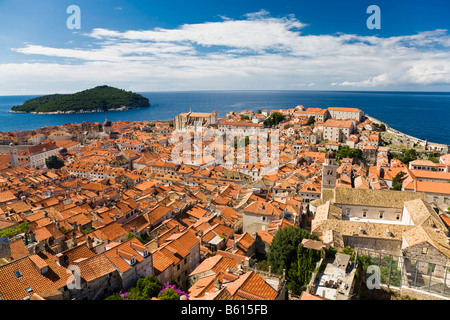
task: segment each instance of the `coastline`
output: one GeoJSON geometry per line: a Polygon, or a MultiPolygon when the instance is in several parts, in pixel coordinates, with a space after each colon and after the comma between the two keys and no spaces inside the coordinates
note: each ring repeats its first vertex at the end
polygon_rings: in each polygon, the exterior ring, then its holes
{"type": "Polygon", "coordinates": [[[370,116],[371,115],[366,114],[365,116],[372,122],[380,124],[384,124],[386,128],[385,132],[390,133],[400,138],[401,139],[405,139],[414,143],[417,144],[421,145],[426,149],[427,146],[435,149],[436,150],[440,148],[449,148],[449,145],[431,142],[427,140],[425,140],[406,134],[395,129],[390,126],[386,123],[375,118],[370,116]]]}
{"type": "Polygon", "coordinates": [[[9,110],[8,113],[27,114],[48,115],[69,114],[79,114],[92,113],[96,113],[114,111],[126,111],[141,108],[148,107],[152,106],[150,104],[147,106],[134,106],[136,107],[128,106],[123,106],[119,108],[110,109],[106,110],[101,109],[85,110],[81,110],[77,111],[73,110],[65,111],[43,112],[37,112],[33,111],[31,112],[21,111],[17,111],[9,110]]]}

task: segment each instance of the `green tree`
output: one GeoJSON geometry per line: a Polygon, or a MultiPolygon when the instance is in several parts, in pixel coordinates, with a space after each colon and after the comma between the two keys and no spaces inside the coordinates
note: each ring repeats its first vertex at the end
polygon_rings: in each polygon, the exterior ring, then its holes
{"type": "Polygon", "coordinates": [[[401,171],[394,177],[392,186],[393,188],[393,190],[398,190],[398,191],[402,190],[402,185],[404,178],[404,177],[406,174],[405,172],[401,171]]]}
{"type": "Polygon", "coordinates": [[[322,250],[317,250],[309,248],[305,248],[302,244],[299,244],[297,253],[298,259],[298,266],[296,282],[296,287],[300,288],[306,286],[310,282],[312,274],[315,271],[317,263],[319,262],[322,257],[322,250]]]}
{"type": "Polygon", "coordinates": [[[117,293],[116,293],[114,294],[113,294],[109,296],[106,298],[104,299],[107,300],[123,300],[121,296],[117,293]]]}
{"type": "Polygon", "coordinates": [[[340,159],[347,158],[352,158],[354,159],[359,158],[359,160],[362,156],[362,150],[355,148],[357,149],[350,148],[350,147],[346,145],[342,145],[336,153],[336,158],[340,159]]]}
{"type": "Polygon", "coordinates": [[[408,163],[415,160],[419,157],[417,157],[417,153],[415,149],[403,149],[401,153],[394,153],[392,154],[393,158],[397,159],[401,161],[405,164],[410,164],[408,163]]]}
{"type": "Polygon", "coordinates": [[[317,236],[311,234],[306,230],[297,227],[289,226],[277,232],[268,251],[267,257],[268,261],[272,266],[275,273],[281,274],[284,268],[286,271],[287,289],[298,292],[301,286],[298,277],[298,248],[303,239],[309,239],[318,240],[317,236]]]}
{"type": "Polygon", "coordinates": [[[64,166],[64,162],[63,160],[58,158],[57,156],[53,155],[46,159],[45,162],[48,169],[59,169],[63,167],[64,166]]]}
{"type": "Polygon", "coordinates": [[[241,115],[240,118],[242,120],[250,120],[250,117],[247,115],[241,115]]]}
{"type": "Polygon", "coordinates": [[[276,126],[285,119],[285,116],[279,112],[275,112],[271,114],[263,123],[265,127],[272,127],[276,126]]]}
{"type": "Polygon", "coordinates": [[[158,295],[158,299],[163,300],[179,300],[180,298],[180,296],[172,289],[174,288],[169,288],[165,290],[158,295]]]}
{"type": "Polygon", "coordinates": [[[4,229],[0,231],[0,237],[12,237],[20,233],[26,232],[29,228],[29,224],[26,222],[22,222],[18,227],[14,228],[10,228],[4,229]]]}
{"type": "Polygon", "coordinates": [[[162,288],[162,286],[156,276],[149,275],[144,278],[139,278],[137,281],[135,286],[130,290],[126,300],[151,300],[152,297],[156,297],[162,288]]]}
{"type": "Polygon", "coordinates": [[[355,256],[355,251],[349,246],[347,246],[343,249],[342,249],[341,253],[345,254],[350,255],[350,260],[353,260],[355,256]]]}
{"type": "Polygon", "coordinates": [[[131,232],[127,234],[126,239],[128,240],[132,238],[136,238],[143,244],[147,243],[146,242],[142,237],[138,236],[137,236],[133,233],[131,232]]]}
{"type": "Polygon", "coordinates": [[[309,126],[314,125],[315,121],[315,117],[314,116],[310,116],[308,119],[307,124],[309,126]]]}

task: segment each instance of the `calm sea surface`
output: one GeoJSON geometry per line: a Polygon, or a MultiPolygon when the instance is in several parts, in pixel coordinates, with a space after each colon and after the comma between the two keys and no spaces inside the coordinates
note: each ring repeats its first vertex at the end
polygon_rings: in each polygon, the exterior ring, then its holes
{"type": "Polygon", "coordinates": [[[112,121],[123,120],[137,121],[148,120],[169,120],[181,112],[187,112],[191,109],[196,112],[205,112],[217,110],[220,117],[225,116],[226,112],[233,111],[267,109],[292,108],[300,104],[306,107],[354,107],[362,109],[365,113],[387,123],[392,127],[407,134],[436,143],[450,144],[450,93],[406,92],[355,92],[333,91],[192,91],[188,92],[139,92],[150,100],[151,107],[126,111],[83,114],[51,115],[16,114],[8,113],[12,106],[21,104],[26,100],[37,96],[0,96],[0,131],[29,130],[51,125],[61,125],[67,123],[81,123],[82,121],[103,122],[106,116],[112,121]]]}

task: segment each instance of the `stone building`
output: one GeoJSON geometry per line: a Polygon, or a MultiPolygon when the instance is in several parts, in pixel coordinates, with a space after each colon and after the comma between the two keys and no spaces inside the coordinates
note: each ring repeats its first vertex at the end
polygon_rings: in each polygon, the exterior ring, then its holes
{"type": "Polygon", "coordinates": [[[283,218],[285,212],[285,208],[280,207],[277,202],[272,202],[254,201],[243,209],[243,232],[247,232],[251,234],[255,233],[260,229],[267,231],[269,226],[274,220],[278,220],[283,218]]]}
{"type": "Polygon", "coordinates": [[[323,140],[331,140],[343,143],[345,143],[354,130],[354,125],[353,121],[349,120],[344,120],[328,119],[323,125],[323,140]]]}
{"type": "Polygon", "coordinates": [[[342,120],[356,120],[360,123],[364,118],[364,113],[362,110],[355,108],[330,107],[328,110],[330,115],[333,119],[342,120]]]}
{"type": "Polygon", "coordinates": [[[177,130],[183,130],[190,126],[194,127],[198,124],[205,127],[212,125],[216,125],[218,121],[218,112],[214,111],[211,113],[205,113],[191,112],[186,113],[182,113],[174,117],[173,121],[174,129],[177,130]]]}
{"type": "Polygon", "coordinates": [[[446,226],[436,212],[437,208],[427,203],[425,194],[420,192],[410,193],[388,190],[337,188],[333,190],[325,190],[321,199],[310,203],[310,208],[314,213],[311,229],[312,233],[322,236],[327,235],[327,242],[335,247],[337,243],[341,247],[349,246],[380,250],[398,254],[410,247],[413,241],[408,241],[409,237],[404,238],[405,234],[415,235],[414,230],[421,228],[430,232],[429,237],[434,237],[438,235],[444,240],[444,244],[440,241],[440,245],[448,246],[446,238],[448,231],[446,226]],[[329,234],[328,230],[333,230],[333,234],[329,234]]]}

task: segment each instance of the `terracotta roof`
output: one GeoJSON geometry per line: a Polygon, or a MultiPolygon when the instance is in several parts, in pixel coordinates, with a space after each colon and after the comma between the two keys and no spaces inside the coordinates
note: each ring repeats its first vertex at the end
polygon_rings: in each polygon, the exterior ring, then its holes
{"type": "Polygon", "coordinates": [[[66,284],[69,276],[67,272],[66,268],[57,265],[55,256],[48,253],[41,252],[38,257],[48,264],[48,271],[45,275],[41,275],[36,266],[29,256],[14,261],[6,265],[0,267],[0,297],[4,300],[21,300],[27,296],[31,297],[31,292],[40,292],[63,288],[66,284]],[[33,291],[28,293],[26,290],[28,287],[33,291]]]}
{"type": "Polygon", "coordinates": [[[272,203],[268,202],[258,201],[254,201],[242,210],[245,212],[264,215],[273,215],[278,216],[284,211],[280,209],[273,205],[272,203]]]}
{"type": "Polygon", "coordinates": [[[15,260],[28,255],[30,254],[28,249],[26,247],[22,239],[16,239],[18,240],[10,241],[11,257],[15,260]]]}
{"type": "Polygon", "coordinates": [[[318,296],[308,293],[305,291],[303,291],[301,295],[300,300],[329,300],[329,299],[318,296]]]}
{"type": "Polygon", "coordinates": [[[423,181],[412,181],[412,182],[405,186],[404,185],[404,189],[411,190],[415,190],[419,192],[431,193],[442,194],[450,194],[450,183],[446,182],[423,181]]]}
{"type": "Polygon", "coordinates": [[[350,128],[353,124],[353,122],[348,120],[344,120],[328,119],[324,124],[323,126],[326,127],[331,127],[346,128],[350,128]]]}
{"type": "Polygon", "coordinates": [[[82,280],[89,282],[95,280],[115,271],[116,270],[113,264],[108,260],[107,256],[103,252],[103,254],[96,255],[92,257],[88,258],[76,263],[76,264],[80,269],[80,273],[82,280]]]}
{"type": "Polygon", "coordinates": [[[5,202],[12,201],[17,199],[15,195],[14,195],[12,191],[8,190],[4,191],[0,191],[0,203],[5,202]]]}

